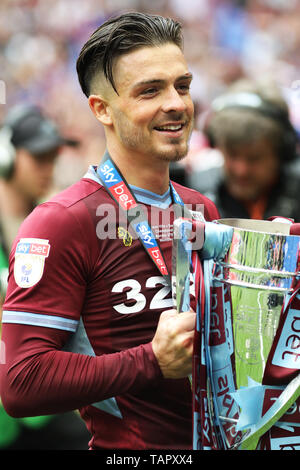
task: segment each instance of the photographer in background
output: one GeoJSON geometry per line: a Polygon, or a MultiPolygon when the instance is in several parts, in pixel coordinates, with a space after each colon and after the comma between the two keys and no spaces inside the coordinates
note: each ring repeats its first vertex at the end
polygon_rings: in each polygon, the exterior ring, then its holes
{"type": "MultiPolygon", "coordinates": [[[[11,109],[4,121],[0,130],[0,266],[1,300],[2,305],[6,290],[8,267],[8,257],[12,243],[22,222],[47,193],[51,190],[55,162],[63,145],[76,145],[77,142],[61,136],[55,124],[49,119],[36,107],[29,105],[20,105],[11,109]]],[[[0,449],[53,449],[58,448],[75,449],[86,448],[87,431],[75,413],[70,413],[60,416],[41,416],[32,418],[14,419],[8,416],[2,407],[0,401],[0,449]]]]}
{"type": "Polygon", "coordinates": [[[4,251],[8,254],[20,224],[49,191],[52,185],[54,165],[63,145],[76,145],[75,141],[62,137],[54,123],[42,114],[38,108],[30,105],[20,105],[11,109],[7,115],[0,130],[0,211],[1,229],[4,251]]]}
{"type": "Polygon", "coordinates": [[[241,80],[231,87],[227,93],[215,99],[212,105],[212,113],[206,125],[205,132],[212,148],[220,152],[223,163],[215,166],[209,162],[210,154],[205,153],[206,162],[201,160],[201,154],[187,177],[189,186],[200,191],[213,200],[223,218],[241,218],[264,219],[273,216],[281,216],[291,218],[298,222],[300,218],[299,191],[300,185],[300,176],[296,171],[298,137],[289,119],[289,113],[287,105],[277,86],[271,83],[263,84],[241,80]]]}

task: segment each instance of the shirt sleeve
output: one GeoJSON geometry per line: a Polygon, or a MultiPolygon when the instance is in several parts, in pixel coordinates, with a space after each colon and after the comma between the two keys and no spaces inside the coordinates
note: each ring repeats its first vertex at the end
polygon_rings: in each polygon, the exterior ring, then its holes
{"type": "Polygon", "coordinates": [[[71,211],[61,205],[48,203],[39,206],[23,223],[11,250],[7,293],[3,309],[3,323],[9,322],[45,326],[52,326],[69,331],[75,331],[80,315],[85,295],[87,278],[89,270],[89,253],[87,248],[86,237],[71,211]]]}
{"type": "Polygon", "coordinates": [[[159,383],[162,378],[161,372],[150,343],[133,348],[117,353],[102,355],[97,357],[63,351],[61,348],[66,341],[69,333],[65,331],[36,326],[13,324],[4,324],[2,334],[2,346],[5,352],[5,361],[0,364],[0,394],[3,405],[9,415],[17,418],[21,417],[54,414],[81,408],[106,399],[127,393],[133,393],[143,388],[148,384],[159,383]]]}

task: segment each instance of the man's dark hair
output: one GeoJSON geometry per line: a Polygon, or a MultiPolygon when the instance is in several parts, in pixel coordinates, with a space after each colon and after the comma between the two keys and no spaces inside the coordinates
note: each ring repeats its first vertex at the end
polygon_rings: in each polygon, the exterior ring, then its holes
{"type": "Polygon", "coordinates": [[[146,14],[135,12],[130,12],[108,20],[99,27],[91,36],[82,49],[77,61],[77,72],[80,84],[83,92],[88,97],[90,93],[91,82],[94,77],[99,71],[103,72],[106,78],[116,90],[113,74],[113,65],[114,59],[120,56],[140,47],[157,46],[170,42],[175,44],[181,49],[183,49],[183,41],[181,24],[173,19],[155,15],[146,14]]]}

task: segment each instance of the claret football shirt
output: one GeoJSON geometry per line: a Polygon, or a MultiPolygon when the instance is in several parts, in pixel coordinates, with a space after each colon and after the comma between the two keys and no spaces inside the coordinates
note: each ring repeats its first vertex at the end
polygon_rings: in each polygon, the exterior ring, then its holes
{"type": "MultiPolygon", "coordinates": [[[[7,296],[3,310],[3,340],[6,344],[7,362],[5,373],[11,377],[12,387],[21,397],[18,414],[37,414],[53,413],[78,408],[91,434],[90,448],[167,449],[192,447],[192,416],[191,387],[188,379],[169,380],[163,379],[150,344],[161,312],[173,307],[171,288],[156,267],[133,232],[124,214],[99,181],[95,170],[92,166],[84,178],[49,201],[37,207],[22,225],[12,249],[7,296]]],[[[159,241],[169,272],[171,268],[173,211],[170,191],[161,196],[139,188],[131,187],[136,198],[146,209],[153,232],[159,241]]],[[[218,212],[210,201],[195,191],[173,183],[184,203],[194,210],[204,209],[204,218],[210,221],[218,218],[218,212]]],[[[3,405],[10,400],[4,386],[3,405]]]]}

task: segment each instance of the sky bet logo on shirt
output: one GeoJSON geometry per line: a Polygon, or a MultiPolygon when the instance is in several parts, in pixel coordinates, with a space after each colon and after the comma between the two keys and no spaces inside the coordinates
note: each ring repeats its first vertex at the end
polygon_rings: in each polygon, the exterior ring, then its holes
{"type": "MultiPolygon", "coordinates": [[[[38,243],[23,241],[21,240],[18,244],[16,250],[16,255],[17,253],[26,254],[34,254],[41,255],[47,257],[49,253],[50,245],[43,243],[38,243]]],[[[45,239],[41,241],[45,242],[45,239]]]]}
{"type": "Polygon", "coordinates": [[[128,210],[132,208],[137,206],[136,202],[116,169],[113,164],[109,161],[102,164],[99,168],[100,173],[109,191],[119,204],[124,210],[128,210]]]}

